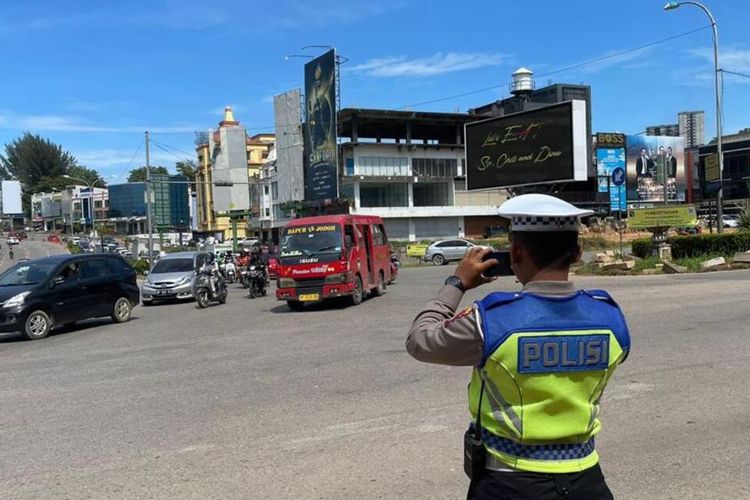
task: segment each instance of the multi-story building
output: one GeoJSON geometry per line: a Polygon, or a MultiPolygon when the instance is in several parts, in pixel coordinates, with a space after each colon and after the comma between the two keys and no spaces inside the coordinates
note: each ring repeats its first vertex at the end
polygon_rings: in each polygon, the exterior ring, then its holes
{"type": "MultiPolygon", "coordinates": [[[[152,175],[152,227],[154,231],[186,231],[190,226],[188,183],[185,177],[178,175],[152,175]]],[[[146,215],[146,184],[142,182],[128,183],[109,185],[110,199],[109,223],[113,225],[117,234],[142,234],[147,232],[146,215]]]]}
{"type": "Polygon", "coordinates": [[[50,193],[43,192],[31,194],[31,210],[32,220],[35,227],[40,227],[45,231],[51,231],[63,229],[65,228],[62,212],[63,193],[60,191],[54,191],[50,193]]]}
{"type": "Polygon", "coordinates": [[[241,232],[241,236],[246,234],[249,213],[259,214],[257,191],[261,168],[273,146],[273,134],[259,134],[248,138],[246,131],[234,117],[231,107],[226,107],[224,117],[216,130],[209,131],[208,142],[197,146],[198,168],[196,175],[197,232],[209,236],[213,236],[222,240],[228,238],[231,226],[230,212],[234,212],[238,220],[237,226],[241,232]]]}
{"type": "Polygon", "coordinates": [[[657,125],[647,126],[645,130],[647,136],[680,136],[679,125],[677,124],[664,124],[662,125],[657,125]]]}
{"type": "Polygon", "coordinates": [[[705,115],[704,111],[687,111],[678,113],[678,123],[679,135],[685,138],[685,147],[688,148],[699,146],[705,143],[705,115]]]}
{"type": "Polygon", "coordinates": [[[302,117],[301,94],[299,88],[274,97],[275,133],[276,145],[266,159],[260,173],[260,187],[258,195],[260,202],[260,213],[251,220],[251,232],[266,240],[278,241],[278,231],[288,220],[296,215],[293,207],[304,200],[304,178],[303,159],[304,149],[302,141],[302,117]]]}
{"type": "Polygon", "coordinates": [[[476,119],[467,114],[363,109],[342,109],[339,114],[339,125],[341,136],[349,140],[340,145],[340,163],[343,167],[341,178],[341,197],[350,200],[351,213],[383,216],[389,236],[393,239],[416,240],[484,234],[486,227],[497,223],[496,207],[507,198],[499,189],[467,192],[464,164],[464,123],[476,119]]]}

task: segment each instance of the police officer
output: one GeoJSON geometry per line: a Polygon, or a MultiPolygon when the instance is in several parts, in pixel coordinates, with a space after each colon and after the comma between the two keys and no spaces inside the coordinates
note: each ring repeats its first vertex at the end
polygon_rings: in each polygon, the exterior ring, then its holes
{"type": "Polygon", "coordinates": [[[474,367],[468,393],[472,422],[465,436],[465,469],[470,478],[469,499],[613,499],[600,469],[594,439],[601,429],[599,401],[606,385],[618,365],[627,357],[630,347],[629,332],[623,315],[614,300],[605,291],[576,289],[568,279],[570,266],[581,257],[578,241],[578,218],[592,213],[550,196],[530,193],[510,199],[499,208],[499,215],[510,219],[511,235],[510,257],[512,270],[524,289],[518,292],[493,292],[456,314],[456,310],[465,291],[493,281],[483,275],[498,261],[483,259],[491,250],[480,247],[472,247],[435,297],[415,318],[406,343],[408,353],[422,362],[474,367]]]}

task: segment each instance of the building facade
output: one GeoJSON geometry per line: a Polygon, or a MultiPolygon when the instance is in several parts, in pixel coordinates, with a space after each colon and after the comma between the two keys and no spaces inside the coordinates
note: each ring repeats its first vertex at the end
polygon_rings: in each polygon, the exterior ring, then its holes
{"type": "Polygon", "coordinates": [[[647,126],[645,130],[647,136],[670,136],[675,137],[680,136],[679,125],[677,124],[666,124],[662,125],[657,125],[647,126]]]}
{"type": "MultiPolygon", "coordinates": [[[[155,232],[172,231],[186,231],[190,225],[189,190],[187,179],[179,175],[152,175],[152,228],[155,232]]],[[[147,232],[146,215],[147,211],[146,202],[146,184],[141,182],[110,185],[109,223],[115,227],[116,234],[142,234],[147,232]]]]}
{"type": "Polygon", "coordinates": [[[273,146],[273,134],[259,134],[248,138],[246,131],[234,117],[231,107],[226,107],[224,117],[216,130],[209,131],[208,142],[197,146],[196,151],[198,160],[196,178],[197,232],[205,236],[212,236],[222,240],[230,237],[231,225],[230,213],[234,212],[240,232],[240,236],[246,236],[249,214],[260,214],[259,199],[257,193],[259,187],[260,171],[273,146]]]}
{"type": "Polygon", "coordinates": [[[678,123],[679,135],[685,138],[685,148],[691,148],[705,144],[705,115],[704,111],[686,111],[678,113],[678,123]]]}
{"type": "Polygon", "coordinates": [[[463,125],[474,118],[466,114],[360,109],[343,109],[339,114],[339,125],[344,142],[340,145],[341,183],[341,197],[350,200],[351,213],[382,216],[390,238],[410,241],[448,237],[481,236],[487,227],[497,223],[496,207],[506,199],[503,189],[467,192],[464,164],[463,125]]]}

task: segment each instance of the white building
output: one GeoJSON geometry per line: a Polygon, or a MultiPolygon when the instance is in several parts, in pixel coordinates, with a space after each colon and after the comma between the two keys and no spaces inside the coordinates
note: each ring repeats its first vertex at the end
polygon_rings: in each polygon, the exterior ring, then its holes
{"type": "Polygon", "coordinates": [[[506,199],[505,190],[467,191],[464,163],[463,125],[473,117],[465,114],[361,109],[343,109],[339,114],[341,135],[350,140],[340,145],[341,185],[341,197],[352,199],[352,213],[383,216],[390,239],[416,240],[483,235],[486,227],[497,224],[496,207],[506,199]]]}

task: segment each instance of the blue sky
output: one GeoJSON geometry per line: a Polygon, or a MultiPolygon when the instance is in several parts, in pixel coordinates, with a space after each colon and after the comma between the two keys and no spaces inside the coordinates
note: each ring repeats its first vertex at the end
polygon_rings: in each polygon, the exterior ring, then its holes
{"type": "MultiPolygon", "coordinates": [[[[510,74],[522,64],[538,74],[537,87],[552,82],[586,83],[593,87],[593,130],[637,133],[649,124],[674,123],[679,110],[706,109],[707,139],[714,136],[711,43],[709,28],[663,43],[564,71],[557,70],[664,39],[709,24],[701,11],[688,5],[670,13],[662,11],[663,0],[576,1],[540,0],[532,2],[488,1],[291,1],[261,2],[237,0],[207,1],[185,0],[116,1],[58,0],[5,0],[0,19],[0,44],[4,53],[0,100],[0,143],[4,144],[27,130],[62,144],[83,164],[100,171],[110,183],[122,180],[128,169],[143,164],[143,131],[148,129],[169,152],[153,148],[153,163],[168,166],[193,152],[192,131],[216,126],[225,105],[234,105],[236,117],[253,133],[273,131],[272,95],[302,85],[304,59],[283,57],[307,45],[332,45],[350,61],[342,66],[341,105],[377,108],[405,108],[435,111],[464,110],[506,96],[510,74]],[[498,88],[420,106],[416,104],[494,86],[498,88]]],[[[705,0],[717,19],[723,68],[750,74],[750,39],[747,34],[750,4],[747,0],[705,0]]],[[[724,124],[726,133],[750,126],[750,78],[725,77],[724,124]]]]}

